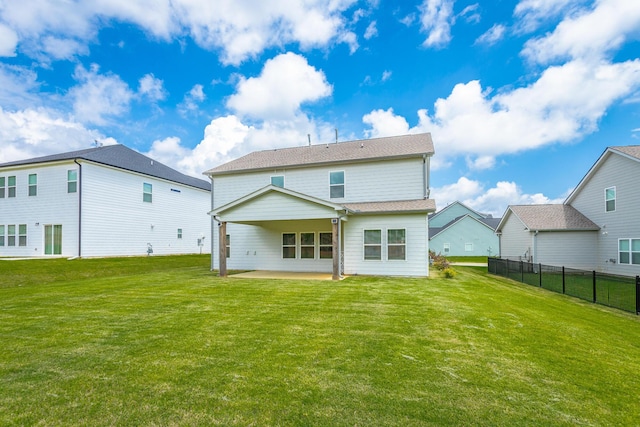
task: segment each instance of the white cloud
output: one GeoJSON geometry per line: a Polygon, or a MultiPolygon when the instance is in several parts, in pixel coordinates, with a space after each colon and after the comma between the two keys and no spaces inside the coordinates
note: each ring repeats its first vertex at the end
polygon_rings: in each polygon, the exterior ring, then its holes
{"type": "Polygon", "coordinates": [[[371,21],[373,22],[370,22],[366,29],[364,34],[364,38],[368,40],[378,35],[378,31],[376,25],[376,21],[371,21]]]}
{"type": "Polygon", "coordinates": [[[537,30],[542,24],[556,19],[560,16],[568,13],[577,6],[585,1],[583,0],[521,0],[516,6],[514,10],[514,16],[518,19],[517,28],[517,32],[522,33],[528,33],[537,30]]]}
{"type": "Polygon", "coordinates": [[[390,79],[392,75],[392,71],[388,70],[384,70],[381,79],[382,82],[384,82],[390,79]]]}
{"type": "Polygon", "coordinates": [[[487,189],[479,182],[462,176],[457,182],[432,189],[430,198],[435,199],[439,210],[456,201],[460,201],[469,207],[475,210],[486,214],[490,214],[494,217],[501,217],[506,210],[508,205],[521,204],[538,204],[561,203],[564,201],[564,197],[560,199],[550,199],[541,193],[531,194],[523,193],[521,188],[514,182],[501,181],[496,183],[494,187],[487,189]]]}
{"type": "Polygon", "coordinates": [[[331,95],[332,87],[327,81],[324,73],[309,65],[305,57],[292,53],[285,53],[267,61],[258,77],[241,78],[236,88],[237,92],[228,99],[227,106],[240,115],[262,120],[286,119],[291,118],[298,114],[303,103],[312,102],[331,95]]]}
{"type": "Polygon", "coordinates": [[[103,135],[97,131],[85,128],[82,124],[72,121],[51,110],[43,109],[28,109],[17,111],[7,111],[0,108],[0,139],[2,143],[2,150],[0,150],[0,163],[86,148],[90,148],[95,139],[111,143],[116,142],[110,139],[105,139],[103,135]]]}
{"type": "Polygon", "coordinates": [[[409,133],[409,124],[405,118],[394,114],[393,109],[391,108],[385,110],[380,109],[372,111],[364,116],[363,117],[363,122],[372,128],[364,132],[368,138],[373,138],[397,135],[403,135],[409,133]]]}
{"type": "Polygon", "coordinates": [[[18,41],[18,37],[15,31],[10,28],[4,24],[0,23],[0,57],[11,57],[16,56],[16,49],[18,41]]]}
{"type": "Polygon", "coordinates": [[[188,34],[203,48],[221,51],[221,60],[227,64],[237,64],[260,53],[270,47],[278,47],[288,43],[297,43],[304,49],[325,47],[336,41],[349,42],[352,49],[356,46],[353,37],[348,37],[347,21],[343,15],[356,0],[275,0],[267,2],[229,2],[225,0],[198,1],[188,0],[98,0],[90,2],[81,2],[61,0],[34,0],[27,2],[4,2],[2,6],[2,17],[6,27],[0,38],[0,51],[13,52],[17,46],[24,45],[25,52],[37,58],[43,52],[59,58],[83,52],[88,42],[94,41],[101,25],[108,25],[111,20],[131,23],[140,27],[151,36],[166,40],[188,34]],[[14,42],[15,35],[19,35],[19,39],[14,42]]]}
{"type": "Polygon", "coordinates": [[[478,11],[480,7],[478,3],[475,3],[464,8],[457,16],[462,18],[468,23],[476,24],[481,21],[481,16],[478,11]]]}
{"type": "Polygon", "coordinates": [[[372,127],[365,134],[372,136],[417,132],[431,132],[436,144],[448,148],[439,152],[439,157],[467,155],[469,164],[476,168],[493,166],[491,158],[499,155],[533,149],[553,143],[571,142],[596,130],[599,120],[611,105],[640,87],[640,59],[616,64],[575,61],[545,70],[537,81],[528,86],[504,91],[493,95],[488,91],[483,91],[479,81],[456,85],[448,97],[438,99],[434,105],[434,112],[431,116],[426,109],[418,111],[419,124],[410,129],[405,118],[394,114],[392,109],[374,111],[364,116],[363,121],[372,127]]]}
{"type": "Polygon", "coordinates": [[[164,88],[164,82],[160,79],[156,78],[152,73],[146,75],[139,79],[139,83],[138,94],[147,98],[153,102],[161,101],[166,98],[167,94],[164,88]]]}
{"type": "Polygon", "coordinates": [[[98,65],[92,65],[91,69],[87,70],[80,66],[75,69],[74,78],[81,83],[69,90],[69,96],[73,101],[74,112],[77,119],[83,122],[101,125],[106,124],[109,118],[116,117],[128,112],[131,100],[134,95],[127,84],[121,80],[118,76],[110,74],[100,74],[98,65]]]}
{"type": "Polygon", "coordinates": [[[177,107],[178,112],[184,117],[190,113],[197,113],[199,108],[200,103],[204,101],[206,97],[204,90],[203,85],[199,84],[195,84],[184,96],[183,100],[177,107]]]}
{"type": "Polygon", "coordinates": [[[476,39],[475,44],[489,45],[489,46],[493,45],[499,41],[504,37],[506,31],[506,27],[501,24],[495,24],[488,30],[476,39]]]}
{"type": "Polygon", "coordinates": [[[547,64],[554,60],[577,59],[600,60],[618,48],[629,38],[640,39],[640,2],[624,0],[601,0],[595,3],[595,7],[590,10],[583,10],[578,14],[567,18],[556,27],[554,31],[540,38],[533,39],[527,42],[522,53],[528,60],[542,64],[547,64]]]}
{"type": "Polygon", "coordinates": [[[426,47],[442,48],[450,42],[451,38],[451,26],[454,20],[453,11],[453,0],[424,0],[421,6],[419,7],[420,11],[421,31],[427,34],[427,39],[422,43],[426,47]]]}

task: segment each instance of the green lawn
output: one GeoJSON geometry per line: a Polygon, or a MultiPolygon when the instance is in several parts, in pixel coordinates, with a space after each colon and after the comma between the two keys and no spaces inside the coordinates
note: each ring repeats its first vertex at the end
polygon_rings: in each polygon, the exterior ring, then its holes
{"type": "Polygon", "coordinates": [[[0,425],[213,425],[462,426],[637,425],[640,419],[640,321],[637,316],[486,274],[486,268],[457,267],[457,278],[408,279],[353,277],[340,282],[320,281],[222,279],[209,272],[207,256],[85,260],[0,261],[0,425]]]}

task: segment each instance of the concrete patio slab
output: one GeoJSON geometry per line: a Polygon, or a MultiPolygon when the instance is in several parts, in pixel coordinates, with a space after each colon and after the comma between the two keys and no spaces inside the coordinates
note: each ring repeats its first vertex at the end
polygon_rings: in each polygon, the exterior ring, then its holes
{"type": "Polygon", "coordinates": [[[228,278],[248,278],[271,279],[284,279],[307,280],[332,280],[332,273],[312,272],[297,272],[277,271],[273,271],[255,270],[257,271],[252,271],[229,275],[228,278]]]}

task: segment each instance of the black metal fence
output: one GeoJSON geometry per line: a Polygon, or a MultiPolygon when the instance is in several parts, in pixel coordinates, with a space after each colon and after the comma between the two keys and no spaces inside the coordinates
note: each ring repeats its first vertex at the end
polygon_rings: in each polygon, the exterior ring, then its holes
{"type": "Polygon", "coordinates": [[[498,258],[488,258],[488,272],[528,284],[596,303],[635,313],[640,314],[640,276],[633,277],[613,275],[589,271],[544,265],[498,258]]]}

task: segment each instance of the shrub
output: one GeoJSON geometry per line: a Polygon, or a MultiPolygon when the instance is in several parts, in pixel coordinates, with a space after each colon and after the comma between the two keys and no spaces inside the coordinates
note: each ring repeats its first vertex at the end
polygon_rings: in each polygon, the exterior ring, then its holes
{"type": "Polygon", "coordinates": [[[442,270],[443,273],[445,278],[453,278],[457,275],[456,271],[452,268],[449,267],[442,270]]]}
{"type": "Polygon", "coordinates": [[[449,263],[445,256],[438,254],[436,256],[435,252],[431,251],[429,253],[431,259],[432,259],[432,266],[438,270],[442,271],[448,268],[449,267],[449,263]]]}

